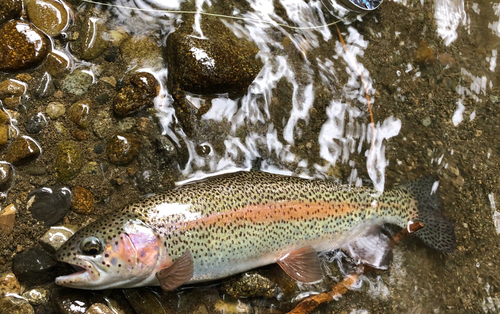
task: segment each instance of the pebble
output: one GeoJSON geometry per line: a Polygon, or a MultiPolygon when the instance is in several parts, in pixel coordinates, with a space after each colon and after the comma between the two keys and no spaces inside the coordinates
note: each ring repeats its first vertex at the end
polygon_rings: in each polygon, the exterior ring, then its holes
{"type": "Polygon", "coordinates": [[[423,41],[421,41],[417,50],[416,53],[414,60],[416,63],[423,64],[428,64],[435,60],[435,57],[432,49],[427,42],[423,41]]]}
{"type": "Polygon", "coordinates": [[[222,285],[222,290],[227,294],[235,298],[243,298],[256,297],[271,298],[275,297],[276,293],[276,285],[274,282],[258,273],[245,273],[235,280],[231,280],[227,282],[222,285]]]}
{"type": "Polygon", "coordinates": [[[255,55],[260,51],[254,43],[238,37],[217,18],[204,18],[201,28],[206,39],[202,39],[192,36],[193,28],[191,16],[173,33],[168,36],[166,46],[166,52],[168,67],[168,80],[170,86],[179,86],[181,90],[199,94],[234,93],[244,93],[262,68],[262,63],[255,55]]]}
{"type": "Polygon", "coordinates": [[[68,188],[57,186],[49,186],[47,187],[43,187],[32,190],[28,195],[27,200],[27,208],[31,213],[32,217],[43,222],[46,227],[49,227],[59,222],[69,211],[72,197],[71,192],[68,188]]]}
{"type": "Polygon", "coordinates": [[[164,314],[169,314],[173,312],[167,306],[161,299],[160,296],[155,293],[151,290],[146,288],[136,288],[132,289],[123,289],[123,293],[136,313],[164,314]]]}
{"type": "Polygon", "coordinates": [[[149,68],[153,70],[157,70],[163,67],[163,60],[161,48],[153,38],[143,35],[139,35],[135,36],[131,36],[123,40],[120,45],[120,51],[124,61],[127,63],[130,68],[149,68]]]}
{"type": "Polygon", "coordinates": [[[27,88],[27,84],[18,80],[12,79],[8,79],[3,81],[0,83],[0,99],[3,99],[7,97],[14,96],[21,96],[26,93],[27,88]]]}
{"type": "Polygon", "coordinates": [[[71,209],[75,212],[81,214],[91,214],[94,210],[94,197],[91,192],[87,189],[80,186],[76,186],[72,189],[73,197],[71,205],[71,209]]]}
{"type": "Polygon", "coordinates": [[[452,67],[454,66],[456,62],[455,60],[450,54],[446,53],[440,53],[437,58],[440,63],[444,66],[448,66],[452,67]]]}
{"type": "Polygon", "coordinates": [[[118,122],[118,129],[122,132],[130,132],[134,129],[135,125],[135,119],[131,117],[127,117],[122,119],[118,122]]]}
{"type": "Polygon", "coordinates": [[[27,3],[26,8],[27,14],[30,21],[34,25],[39,29],[49,36],[54,37],[59,36],[68,24],[68,13],[65,7],[59,2],[52,0],[32,0],[27,3]]]}
{"type": "Polygon", "coordinates": [[[155,77],[148,73],[140,72],[132,75],[122,88],[116,95],[113,101],[114,111],[117,116],[124,117],[139,110],[153,105],[153,99],[157,96],[159,85],[155,77]]]}
{"type": "Polygon", "coordinates": [[[58,249],[78,230],[78,226],[72,225],[65,225],[61,226],[52,226],[40,239],[41,244],[50,251],[54,252],[58,249]]]}
{"type": "Polygon", "coordinates": [[[33,139],[27,136],[20,136],[15,139],[7,149],[5,157],[5,161],[17,165],[23,164],[33,160],[39,157],[41,153],[41,149],[38,143],[33,139]]]}
{"type": "Polygon", "coordinates": [[[39,284],[50,283],[54,280],[57,275],[56,272],[56,268],[57,262],[47,253],[39,247],[34,247],[29,250],[15,255],[12,261],[12,269],[18,280],[26,286],[31,286],[39,284]]]}
{"type": "Polygon", "coordinates": [[[121,133],[112,137],[109,141],[107,147],[107,155],[109,160],[112,164],[119,165],[123,166],[128,164],[137,156],[139,149],[139,142],[136,137],[132,134],[127,134],[121,133]]]}
{"type": "MultiPolygon", "coordinates": [[[[94,175],[102,172],[100,167],[98,163],[96,162],[92,161],[85,165],[84,165],[81,171],[82,173],[87,174],[94,175]]],[[[99,143],[98,145],[100,145],[99,143]]]]}
{"type": "Polygon", "coordinates": [[[16,96],[12,96],[4,99],[3,103],[5,108],[12,109],[16,109],[21,103],[21,97],[16,96]]]}
{"type": "Polygon", "coordinates": [[[9,126],[5,125],[0,125],[0,147],[1,147],[5,146],[8,142],[9,134],[9,126]]]}
{"type": "Polygon", "coordinates": [[[27,291],[22,294],[22,297],[29,302],[32,306],[37,306],[45,304],[49,302],[49,299],[50,293],[48,289],[40,288],[36,288],[38,289],[32,289],[27,291]]]}
{"type": "Polygon", "coordinates": [[[61,51],[53,50],[47,54],[46,61],[43,66],[44,70],[48,72],[52,76],[56,78],[61,78],[69,74],[71,64],[70,59],[67,54],[61,51]]]}
{"type": "Polygon", "coordinates": [[[0,7],[0,25],[9,20],[18,18],[21,16],[22,6],[22,0],[4,0],[3,2],[2,0],[2,4],[0,7]]]}
{"type": "Polygon", "coordinates": [[[62,103],[58,102],[50,102],[47,106],[46,111],[47,115],[52,119],[54,120],[64,115],[66,110],[65,111],[65,107],[62,103]]]}
{"type": "Polygon", "coordinates": [[[34,93],[36,97],[41,98],[45,98],[51,96],[55,91],[55,86],[51,75],[47,72],[45,72],[41,79],[39,84],[37,88],[35,89],[34,93]]]}
{"type": "Polygon", "coordinates": [[[94,134],[100,139],[102,139],[110,137],[113,131],[114,125],[111,115],[108,111],[102,110],[98,112],[96,116],[94,120],[93,118],[92,129],[94,134]]]}
{"type": "Polygon", "coordinates": [[[109,308],[109,307],[104,304],[100,303],[95,303],[94,305],[93,303],[85,313],[86,314],[115,314],[115,312],[109,308]]]}
{"type": "Polygon", "coordinates": [[[7,124],[9,121],[10,123],[10,118],[8,114],[5,111],[1,110],[0,111],[0,125],[7,124]]]}
{"type": "Polygon", "coordinates": [[[2,313],[17,314],[34,314],[35,312],[31,304],[27,301],[21,298],[14,297],[12,296],[7,296],[9,297],[4,297],[0,299],[0,309],[2,309],[2,313]]]}
{"type": "Polygon", "coordinates": [[[47,169],[43,166],[35,166],[31,167],[27,167],[25,170],[27,174],[35,176],[39,176],[44,175],[47,171],[47,169]]]}
{"type": "Polygon", "coordinates": [[[106,50],[108,46],[108,42],[105,38],[106,34],[106,28],[104,22],[101,18],[95,17],[88,17],[82,25],[82,37],[80,38],[81,42],[81,58],[84,60],[90,60],[95,58],[99,56],[106,50]]]}
{"type": "Polygon", "coordinates": [[[110,85],[111,87],[115,88],[117,83],[115,78],[113,77],[102,77],[101,76],[100,81],[102,81],[110,85]]]}
{"type": "Polygon", "coordinates": [[[16,214],[16,210],[15,205],[11,204],[3,208],[0,212],[0,233],[5,234],[3,235],[8,235],[12,233],[14,226],[16,214]]]}
{"type": "Polygon", "coordinates": [[[57,144],[55,162],[55,169],[59,180],[64,182],[75,178],[78,174],[82,166],[82,162],[81,153],[79,146],[76,142],[72,141],[62,141],[57,144]]]}
{"type": "Polygon", "coordinates": [[[52,292],[51,299],[60,314],[83,314],[87,311],[90,306],[90,303],[88,299],[88,293],[84,291],[73,289],[61,288],[59,289],[54,289],[52,292]]]}
{"type": "Polygon", "coordinates": [[[0,161],[0,192],[4,192],[8,190],[13,186],[14,182],[14,170],[11,164],[10,164],[6,162],[0,161]]]}
{"type": "Polygon", "coordinates": [[[68,113],[69,119],[76,124],[81,128],[85,129],[89,126],[90,118],[90,113],[91,101],[87,100],[82,100],[75,103],[69,108],[68,113]]]}
{"type": "Polygon", "coordinates": [[[13,272],[8,272],[1,275],[0,276],[0,296],[4,296],[6,292],[7,293],[20,294],[21,292],[21,288],[20,284],[13,272]]]}
{"type": "Polygon", "coordinates": [[[427,127],[431,125],[431,118],[429,117],[425,117],[422,121],[422,125],[425,127],[427,127]]]}
{"type": "Polygon", "coordinates": [[[0,42],[0,70],[5,71],[11,71],[29,68],[34,66],[41,62],[45,57],[50,49],[50,42],[43,33],[35,28],[31,24],[18,20],[13,20],[3,24],[0,28],[0,38],[3,38],[0,42]]]}
{"type": "Polygon", "coordinates": [[[85,94],[93,83],[93,79],[91,75],[80,70],[75,70],[74,72],[66,76],[62,81],[62,88],[64,92],[78,96],[81,96],[85,94]]]}
{"type": "Polygon", "coordinates": [[[43,131],[47,125],[47,120],[44,115],[41,112],[37,114],[30,117],[26,123],[25,128],[26,132],[30,134],[35,134],[39,133],[43,131]]]}

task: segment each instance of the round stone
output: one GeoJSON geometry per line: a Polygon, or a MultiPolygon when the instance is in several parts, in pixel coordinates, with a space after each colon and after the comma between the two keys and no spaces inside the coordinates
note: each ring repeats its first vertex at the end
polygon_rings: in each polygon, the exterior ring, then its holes
{"type": "Polygon", "coordinates": [[[72,121],[76,124],[81,128],[87,128],[89,124],[90,120],[90,110],[91,102],[88,100],[83,100],[75,103],[70,107],[68,111],[68,115],[71,121],[72,121]]]}
{"type": "Polygon", "coordinates": [[[47,121],[45,117],[42,113],[38,113],[38,114],[31,116],[26,123],[25,127],[26,131],[30,134],[36,134],[41,132],[47,125],[47,121]]]}
{"type": "Polygon", "coordinates": [[[69,73],[71,63],[69,57],[64,52],[53,50],[47,54],[46,61],[42,67],[51,75],[56,78],[60,78],[63,77],[69,73]]]}
{"type": "Polygon", "coordinates": [[[81,96],[86,93],[92,84],[93,83],[93,79],[91,75],[80,70],[76,70],[71,74],[67,76],[62,82],[62,86],[64,91],[68,93],[73,94],[77,96],[81,96]]]}
{"type": "Polygon", "coordinates": [[[65,107],[62,103],[58,102],[52,102],[47,105],[46,112],[49,117],[54,120],[64,115],[65,113],[65,107]]]}
{"type": "Polygon", "coordinates": [[[105,38],[106,30],[104,22],[101,18],[94,17],[90,17],[85,20],[82,27],[81,50],[81,58],[84,60],[90,60],[95,58],[102,54],[106,50],[108,46],[108,42],[105,38]]]}
{"type": "Polygon", "coordinates": [[[56,151],[55,169],[59,180],[64,182],[72,179],[76,177],[80,171],[82,165],[82,161],[81,154],[79,146],[76,142],[70,141],[63,141],[58,143],[56,151]]]}
{"type": "Polygon", "coordinates": [[[1,1],[0,10],[0,24],[2,24],[6,21],[13,19],[19,18],[21,14],[22,6],[22,0],[3,0],[1,1]]]}
{"type": "Polygon", "coordinates": [[[21,136],[16,138],[8,148],[6,153],[5,160],[6,161],[15,165],[23,164],[35,159],[40,155],[41,149],[38,143],[33,139],[27,136],[21,136]]]}
{"type": "Polygon", "coordinates": [[[17,294],[21,293],[21,287],[16,277],[13,273],[9,272],[10,273],[5,273],[1,275],[0,276],[0,295],[4,295],[6,293],[10,293],[17,294]]]}
{"type": "Polygon", "coordinates": [[[3,99],[7,97],[16,96],[21,96],[26,92],[27,88],[27,84],[23,82],[16,80],[12,79],[8,79],[3,81],[0,83],[0,99],[3,99]]]}
{"type": "Polygon", "coordinates": [[[34,247],[28,251],[24,251],[14,256],[12,263],[12,268],[14,273],[20,282],[28,286],[32,286],[38,284],[53,282],[53,281],[57,275],[55,270],[57,263],[51,256],[39,247],[34,247]]]}
{"type": "Polygon", "coordinates": [[[74,225],[65,225],[61,226],[52,226],[40,239],[41,244],[50,251],[54,252],[60,248],[78,229],[78,226],[74,225]]]}
{"type": "Polygon", "coordinates": [[[119,165],[127,165],[137,156],[139,148],[139,142],[135,136],[131,134],[125,134],[121,133],[114,136],[109,140],[107,148],[107,152],[109,160],[112,164],[119,165]]]}
{"type": "Polygon", "coordinates": [[[68,23],[68,13],[64,6],[60,3],[52,0],[30,0],[26,7],[27,12],[30,22],[43,32],[52,37],[59,36],[68,23]]]}
{"type": "Polygon", "coordinates": [[[114,111],[116,115],[123,117],[142,109],[153,105],[153,101],[156,96],[159,85],[155,77],[149,73],[141,72],[131,76],[128,81],[114,98],[114,111]]]}
{"type": "Polygon", "coordinates": [[[94,210],[94,198],[91,192],[85,188],[79,186],[75,186],[72,191],[73,195],[73,199],[71,205],[71,209],[76,212],[80,214],[91,214],[94,210]]]}
{"type": "Polygon", "coordinates": [[[27,209],[30,211],[32,216],[36,219],[43,222],[46,227],[51,226],[57,223],[68,213],[71,203],[72,196],[70,191],[67,187],[53,186],[43,187],[32,190],[28,195],[27,209]]]}
{"type": "Polygon", "coordinates": [[[14,172],[13,168],[9,163],[5,162],[0,162],[0,191],[6,191],[12,187],[14,180],[14,172]]]}
{"type": "Polygon", "coordinates": [[[2,313],[29,314],[35,314],[35,312],[32,306],[28,301],[21,298],[16,297],[12,296],[6,296],[1,298],[0,299],[0,308],[2,311],[2,313]]]}
{"type": "Polygon", "coordinates": [[[16,216],[16,210],[15,205],[11,204],[1,210],[0,213],[0,233],[6,235],[10,234],[13,230],[16,216]]]}
{"type": "Polygon", "coordinates": [[[28,68],[32,67],[40,63],[46,56],[50,48],[50,43],[43,33],[35,28],[30,24],[24,21],[17,20],[13,20],[3,24],[0,28],[0,70],[6,71],[10,71],[28,68]]]}

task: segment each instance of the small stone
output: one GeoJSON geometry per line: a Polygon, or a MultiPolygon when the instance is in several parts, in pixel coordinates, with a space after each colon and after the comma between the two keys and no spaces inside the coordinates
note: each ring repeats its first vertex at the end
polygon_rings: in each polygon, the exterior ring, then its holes
{"type": "Polygon", "coordinates": [[[419,45],[419,47],[416,52],[415,59],[414,59],[416,63],[423,64],[428,64],[434,61],[435,57],[432,49],[427,42],[423,41],[421,41],[419,45]]]}
{"type": "Polygon", "coordinates": [[[438,61],[444,66],[448,66],[452,67],[456,64],[455,60],[450,54],[446,53],[442,53],[438,55],[438,61]]]}
{"type": "Polygon", "coordinates": [[[41,151],[39,144],[31,138],[27,136],[21,136],[16,138],[8,148],[4,160],[14,165],[18,165],[26,163],[35,159],[40,155],[41,151]]]}
{"type": "Polygon", "coordinates": [[[50,96],[55,92],[55,88],[54,83],[51,76],[48,72],[45,72],[40,81],[39,85],[36,89],[34,93],[36,97],[41,98],[45,98],[50,96]]]}
{"type": "Polygon", "coordinates": [[[52,76],[56,78],[61,78],[65,76],[69,73],[70,69],[70,60],[68,56],[63,52],[55,50],[53,50],[47,54],[46,61],[42,67],[52,76]]]}
{"type": "Polygon", "coordinates": [[[70,141],[63,141],[58,143],[56,150],[55,164],[55,168],[57,175],[58,179],[63,182],[73,179],[77,176],[82,166],[82,161],[81,154],[79,146],[76,142],[70,141]]]}
{"type": "Polygon", "coordinates": [[[25,129],[27,133],[32,134],[36,134],[42,132],[47,125],[47,121],[45,117],[42,113],[39,113],[29,118],[25,126],[25,129]]]}
{"type": "Polygon", "coordinates": [[[21,293],[21,287],[19,282],[13,272],[9,272],[7,273],[3,273],[0,277],[0,296],[4,296],[6,292],[7,293],[10,293],[17,294],[21,293]]]}
{"type": "Polygon", "coordinates": [[[5,235],[9,235],[12,231],[14,226],[16,213],[16,209],[14,205],[12,204],[11,204],[1,210],[0,215],[0,233],[4,234],[5,235]]]}
{"type": "Polygon", "coordinates": [[[16,75],[15,78],[16,79],[24,82],[28,82],[32,80],[31,74],[30,76],[28,73],[20,73],[16,75]]]}
{"type": "Polygon", "coordinates": [[[102,54],[106,50],[108,46],[108,42],[105,38],[106,32],[106,28],[104,22],[101,18],[95,17],[88,17],[84,22],[82,26],[81,49],[81,58],[84,60],[90,60],[95,58],[102,54]]]}
{"type": "Polygon", "coordinates": [[[131,117],[121,119],[118,123],[118,129],[122,132],[130,132],[134,129],[135,125],[135,119],[131,117]]]}
{"type": "Polygon", "coordinates": [[[131,134],[122,134],[124,133],[113,136],[109,141],[107,147],[107,153],[109,161],[113,164],[118,165],[126,165],[130,163],[137,155],[139,150],[139,142],[135,136],[131,134]]]}
{"type": "Polygon", "coordinates": [[[35,189],[28,194],[27,208],[31,213],[32,217],[40,221],[43,221],[45,226],[48,227],[58,223],[69,211],[72,197],[71,192],[68,188],[57,186],[50,186],[35,189]]]}
{"type": "Polygon", "coordinates": [[[6,162],[0,161],[0,192],[5,192],[9,190],[13,185],[14,183],[14,171],[12,165],[6,162]]]}
{"type": "Polygon", "coordinates": [[[9,20],[18,18],[21,16],[22,6],[22,0],[11,0],[7,1],[2,1],[2,5],[0,7],[0,25],[9,20]]]}
{"type": "Polygon", "coordinates": [[[10,109],[16,109],[21,103],[21,97],[17,96],[12,96],[4,99],[3,103],[4,103],[5,108],[10,109]]]}
{"type": "Polygon", "coordinates": [[[8,133],[9,127],[6,125],[0,125],[0,147],[1,147],[5,146],[8,142],[9,137],[8,133]]]}
{"type": "Polygon", "coordinates": [[[94,210],[94,198],[91,192],[85,188],[77,186],[72,189],[73,197],[71,205],[71,209],[75,212],[81,214],[91,214],[94,210]]]}
{"type": "Polygon", "coordinates": [[[26,8],[29,20],[39,29],[51,37],[55,37],[61,34],[61,33],[68,24],[68,13],[64,6],[60,3],[52,0],[32,0],[27,3],[26,8]]]}
{"type": "Polygon", "coordinates": [[[44,59],[50,48],[50,41],[46,38],[44,34],[35,28],[30,24],[20,20],[13,20],[3,24],[0,28],[0,38],[3,38],[0,42],[0,70],[5,71],[10,71],[23,69],[32,67],[38,64],[44,59]]]}
{"type": "Polygon", "coordinates": [[[27,174],[37,176],[45,175],[47,171],[47,170],[45,167],[41,166],[36,166],[32,167],[27,167],[25,170],[27,174]]]}
{"type": "Polygon", "coordinates": [[[15,255],[12,262],[12,268],[14,273],[20,282],[27,286],[31,286],[46,283],[52,283],[56,276],[57,276],[56,269],[57,262],[47,253],[39,247],[33,247],[32,249],[15,255]]]}
{"type": "Polygon", "coordinates": [[[153,38],[143,35],[138,35],[129,37],[123,40],[120,45],[120,49],[123,59],[130,67],[141,68],[150,68],[154,70],[159,69],[163,66],[163,60],[161,48],[153,38]]]}
{"type": "Polygon", "coordinates": [[[75,139],[79,141],[83,141],[87,140],[87,136],[85,132],[81,130],[74,130],[72,133],[72,135],[75,139]]]}
{"type": "Polygon", "coordinates": [[[16,80],[12,79],[8,79],[3,81],[0,83],[0,99],[3,99],[7,97],[14,96],[20,96],[24,95],[27,89],[27,84],[23,82],[16,80]]]}
{"type": "Polygon", "coordinates": [[[78,229],[78,226],[72,225],[65,225],[63,226],[53,226],[41,237],[40,241],[43,246],[50,251],[54,252],[60,248],[78,229]]]}
{"type": "Polygon", "coordinates": [[[70,107],[68,111],[68,115],[71,121],[72,121],[79,126],[79,127],[84,129],[88,127],[90,120],[90,112],[91,102],[88,100],[83,100],[75,103],[70,107]]]}
{"type": "Polygon", "coordinates": [[[6,124],[6,123],[10,122],[10,118],[8,114],[5,111],[1,110],[0,111],[0,125],[6,124]]]}
{"type": "Polygon", "coordinates": [[[107,103],[109,101],[110,97],[108,93],[103,93],[99,95],[96,98],[97,102],[101,105],[103,105],[107,103]]]}
{"type": "Polygon", "coordinates": [[[89,307],[89,309],[84,313],[87,314],[114,314],[116,313],[109,308],[109,307],[104,304],[100,303],[96,303],[89,307]]]}
{"type": "Polygon", "coordinates": [[[112,87],[115,88],[116,86],[116,79],[113,77],[101,77],[100,80],[108,84],[112,87]]]}
{"type": "Polygon", "coordinates": [[[21,298],[16,297],[12,296],[7,296],[9,297],[4,297],[0,299],[0,308],[2,311],[2,313],[17,314],[35,314],[35,312],[31,304],[27,301],[21,298]]]}
{"type": "MultiPolygon", "coordinates": [[[[98,163],[92,161],[82,167],[82,173],[87,174],[94,175],[102,172],[100,167],[98,163]]],[[[102,144],[97,144],[100,145],[102,144]]],[[[103,149],[104,151],[104,148],[103,149]]]]}
{"type": "Polygon", "coordinates": [[[429,117],[425,117],[422,121],[423,126],[426,127],[430,126],[431,124],[431,118],[429,117]]]}
{"type": "Polygon", "coordinates": [[[42,305],[48,303],[49,299],[50,293],[48,289],[40,288],[36,288],[38,289],[32,289],[22,294],[22,297],[30,303],[31,305],[36,306],[42,305]]]}
{"type": "Polygon", "coordinates": [[[157,96],[159,85],[155,77],[149,73],[142,72],[132,75],[128,81],[114,98],[113,102],[115,114],[121,117],[124,117],[139,110],[153,105],[153,99],[157,96]]]}
{"type": "Polygon", "coordinates": [[[65,107],[62,103],[58,102],[50,102],[47,106],[46,111],[47,115],[52,119],[54,120],[64,115],[65,113],[65,107]]]}
{"type": "Polygon", "coordinates": [[[170,309],[165,302],[162,301],[159,295],[155,293],[151,290],[146,288],[136,288],[134,289],[123,289],[123,293],[130,304],[136,313],[164,313],[169,314],[171,313],[170,309]]]}
{"type": "Polygon", "coordinates": [[[269,279],[263,276],[258,273],[245,273],[235,280],[232,280],[223,284],[222,289],[226,293],[230,296],[237,298],[260,297],[269,298],[273,298],[276,293],[276,284],[269,279]]]}
{"type": "Polygon", "coordinates": [[[87,292],[81,290],[73,289],[62,288],[58,289],[53,289],[51,297],[52,302],[54,303],[57,309],[57,313],[64,314],[84,314],[88,309],[90,305],[87,292]]]}
{"type": "Polygon", "coordinates": [[[96,116],[93,120],[92,126],[93,132],[99,139],[103,139],[108,137],[112,134],[114,126],[113,121],[109,112],[104,110],[102,110],[98,112],[96,116]]]}
{"type": "Polygon", "coordinates": [[[91,75],[80,70],[76,70],[65,78],[62,82],[62,87],[64,92],[76,95],[77,96],[81,96],[85,94],[93,83],[93,79],[91,75]]]}

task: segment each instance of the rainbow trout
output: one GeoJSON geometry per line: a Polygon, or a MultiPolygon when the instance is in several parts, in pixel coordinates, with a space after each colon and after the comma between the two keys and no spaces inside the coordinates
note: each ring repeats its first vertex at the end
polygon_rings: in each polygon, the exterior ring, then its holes
{"type": "Polygon", "coordinates": [[[57,260],[73,265],[80,271],[56,278],[56,283],[63,286],[85,289],[104,289],[159,285],[166,290],[172,290],[184,284],[214,280],[277,262],[289,276],[299,281],[312,282],[320,280],[322,275],[317,253],[338,248],[375,226],[388,223],[404,227],[411,221],[421,220],[426,226],[415,234],[428,245],[442,252],[452,252],[456,245],[453,226],[441,213],[437,194],[432,192],[433,180],[427,178],[387,191],[377,198],[373,189],[338,184],[331,181],[311,180],[259,172],[239,172],[181,186],[171,191],[145,198],[84,227],[74,234],[56,253],[57,260]]]}

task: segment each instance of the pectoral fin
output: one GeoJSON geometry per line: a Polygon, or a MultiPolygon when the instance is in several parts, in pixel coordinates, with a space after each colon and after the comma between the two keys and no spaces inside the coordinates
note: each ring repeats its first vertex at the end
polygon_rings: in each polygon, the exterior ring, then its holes
{"type": "Polygon", "coordinates": [[[162,289],[169,291],[173,290],[177,288],[187,282],[192,278],[194,270],[194,264],[192,256],[188,249],[182,256],[178,258],[169,266],[158,271],[156,275],[162,289]]]}
{"type": "Polygon", "coordinates": [[[280,266],[289,276],[298,281],[305,282],[313,282],[321,280],[323,277],[319,260],[317,253],[310,245],[283,255],[277,262],[280,266]]]}

